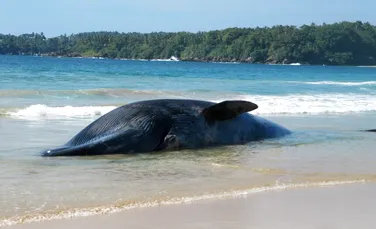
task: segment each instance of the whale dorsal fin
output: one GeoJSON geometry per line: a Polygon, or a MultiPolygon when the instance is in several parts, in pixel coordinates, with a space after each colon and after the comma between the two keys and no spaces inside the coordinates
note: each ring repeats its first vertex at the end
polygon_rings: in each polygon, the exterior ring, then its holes
{"type": "Polygon", "coordinates": [[[258,108],[258,105],[251,102],[239,100],[226,100],[228,101],[224,101],[203,109],[202,113],[208,121],[222,121],[231,119],[243,113],[248,112],[254,110],[258,108]]]}

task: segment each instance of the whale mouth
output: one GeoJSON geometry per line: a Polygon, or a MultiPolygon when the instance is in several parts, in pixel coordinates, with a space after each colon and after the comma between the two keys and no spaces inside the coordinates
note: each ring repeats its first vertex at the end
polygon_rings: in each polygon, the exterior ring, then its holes
{"type": "Polygon", "coordinates": [[[60,147],[43,151],[39,154],[43,157],[49,157],[66,156],[81,156],[86,154],[83,154],[83,150],[82,147],[63,146],[61,147],[60,147]]]}
{"type": "Polygon", "coordinates": [[[62,156],[64,152],[68,147],[58,147],[60,148],[51,149],[43,151],[39,154],[43,157],[59,156],[62,156]]]}

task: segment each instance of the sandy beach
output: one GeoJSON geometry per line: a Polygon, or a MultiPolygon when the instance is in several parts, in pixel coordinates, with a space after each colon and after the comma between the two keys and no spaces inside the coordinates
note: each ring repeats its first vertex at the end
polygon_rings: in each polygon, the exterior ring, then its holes
{"type": "MultiPolygon", "coordinates": [[[[66,228],[276,228],[374,228],[376,176],[375,134],[363,130],[376,128],[376,90],[375,69],[367,68],[331,66],[295,66],[230,64],[187,62],[132,61],[62,58],[39,58],[23,56],[0,56],[0,182],[0,227],[37,229],[66,228]],[[93,121],[120,105],[142,100],[160,98],[196,99],[217,102],[227,100],[244,100],[254,102],[260,107],[251,113],[279,124],[291,130],[292,134],[288,136],[257,141],[246,144],[200,149],[130,155],[110,155],[94,157],[74,157],[52,158],[39,157],[42,151],[63,145],[93,121]]],[[[231,134],[227,131],[223,131],[223,137],[231,134]]]]}
{"type": "Polygon", "coordinates": [[[14,225],[6,228],[17,229],[85,228],[97,229],[102,228],[154,228],[244,228],[273,229],[277,228],[296,229],[306,229],[321,228],[326,229],[375,228],[376,201],[374,197],[376,190],[376,184],[369,183],[367,184],[358,184],[334,186],[321,188],[303,188],[280,191],[273,191],[254,194],[239,198],[201,201],[190,204],[170,205],[151,208],[129,210],[114,214],[62,220],[54,220],[35,223],[14,225]]]}

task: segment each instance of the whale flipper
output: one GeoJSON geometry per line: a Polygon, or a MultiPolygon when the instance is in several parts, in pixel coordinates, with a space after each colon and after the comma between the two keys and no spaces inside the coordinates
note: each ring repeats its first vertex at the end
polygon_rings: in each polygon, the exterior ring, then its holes
{"type": "Polygon", "coordinates": [[[251,102],[238,100],[228,100],[213,105],[203,109],[202,113],[208,121],[222,121],[231,119],[243,113],[248,112],[254,110],[258,108],[258,105],[251,102]]]}

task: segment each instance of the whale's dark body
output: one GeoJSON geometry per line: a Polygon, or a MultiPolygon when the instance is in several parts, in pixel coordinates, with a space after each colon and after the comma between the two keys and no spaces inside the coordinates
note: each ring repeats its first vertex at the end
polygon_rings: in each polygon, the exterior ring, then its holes
{"type": "Polygon", "coordinates": [[[63,146],[42,152],[42,156],[75,156],[94,155],[139,153],[165,150],[192,149],[213,146],[242,144],[252,141],[283,136],[289,134],[289,130],[275,123],[257,116],[247,113],[258,108],[256,104],[245,101],[226,101],[219,103],[197,100],[162,99],[142,101],[128,104],[117,108],[99,118],[86,127],[63,146]]]}

